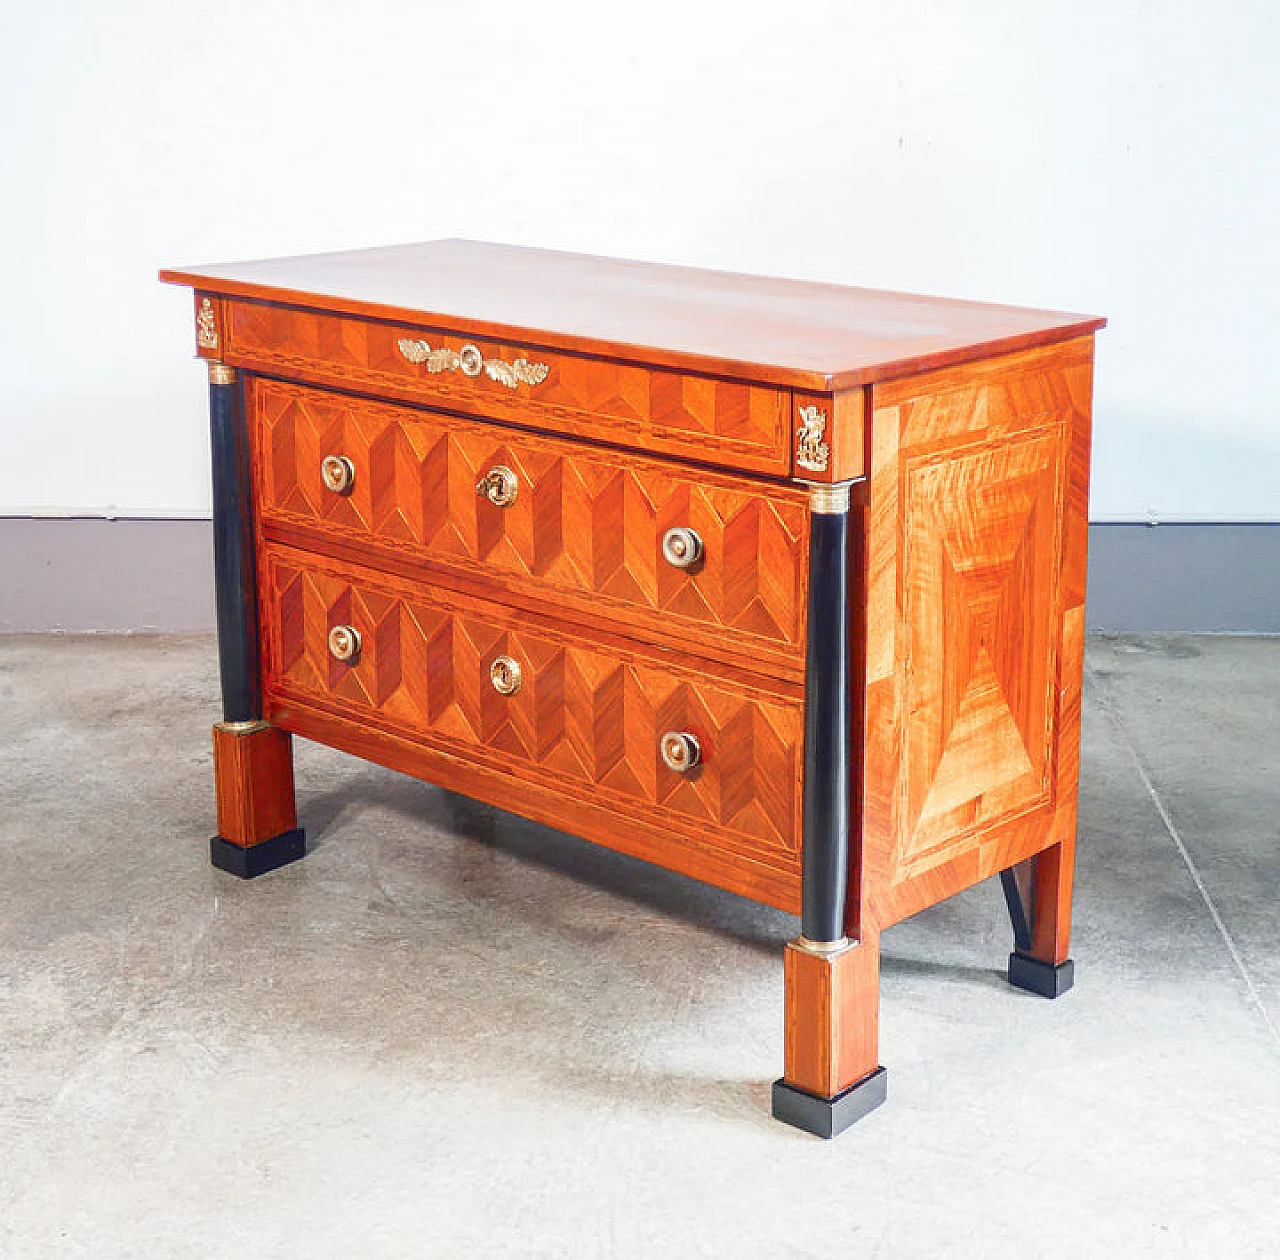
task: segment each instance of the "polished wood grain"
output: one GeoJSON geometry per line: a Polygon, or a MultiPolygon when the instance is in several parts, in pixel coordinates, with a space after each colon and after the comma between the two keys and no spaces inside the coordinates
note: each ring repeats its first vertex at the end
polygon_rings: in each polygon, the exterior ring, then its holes
{"type": "Polygon", "coordinates": [[[885,926],[1073,834],[1077,779],[1092,356],[1091,338],[880,387],[875,392],[868,563],[866,702],[867,718],[863,848],[874,920],[885,926]]]}
{"type": "Polygon", "coordinates": [[[394,555],[497,596],[576,615],[701,654],[713,645],[727,658],[799,680],[803,666],[808,507],[804,490],[753,482],[425,411],[383,405],[267,379],[256,379],[250,393],[259,513],[267,539],[283,539],[329,552],[368,542],[364,558],[374,564],[394,555]],[[672,528],[693,528],[703,541],[703,558],[691,571],[675,567],[662,556],[662,537],[672,528]],[[475,489],[487,472],[500,465],[516,473],[518,490],[513,504],[497,507],[475,489]],[[326,455],[350,460],[355,482],[345,494],[326,488],[319,471],[326,455]]]}
{"type": "Polygon", "coordinates": [[[214,774],[216,791],[218,835],[233,844],[246,848],[270,840],[296,827],[294,784],[291,739],[289,733],[263,723],[246,730],[219,723],[213,727],[214,774]]]}
{"type": "Polygon", "coordinates": [[[831,1098],[874,1072],[878,1065],[879,937],[870,932],[861,942],[833,957],[821,957],[789,943],[784,960],[785,1037],[785,1081],[794,1086],[821,1097],[831,1098]]]}
{"type": "MultiPolygon", "coordinates": [[[[610,811],[661,823],[695,847],[742,855],[791,876],[798,874],[802,705],[795,699],[719,678],[696,659],[683,668],[655,661],[618,641],[597,641],[484,601],[268,545],[262,558],[268,696],[340,715],[367,727],[419,740],[477,764],[599,803],[610,811]],[[667,769],[660,755],[660,737],[671,729],[696,735],[703,762],[687,775],[667,769]],[[361,654],[351,662],[333,659],[326,642],[334,625],[352,625],[362,637],[361,654]],[[515,695],[498,694],[489,675],[497,657],[511,656],[522,670],[523,683],[515,695]]],[[[609,836],[587,832],[587,838],[609,843],[609,836]]]]}
{"type": "Polygon", "coordinates": [[[160,278],[208,292],[327,310],[426,327],[447,328],[472,337],[533,339],[538,345],[690,370],[819,392],[850,388],[1086,334],[1104,322],[1085,316],[793,280],[760,277],[458,240],[442,240],[403,246],[165,270],[160,278]]]}
{"type": "Polygon", "coordinates": [[[473,377],[456,370],[432,373],[427,365],[410,362],[398,345],[402,339],[458,350],[468,341],[457,332],[348,318],[321,312],[249,302],[225,302],[226,343],[221,357],[235,365],[435,406],[739,470],[787,476],[791,470],[790,403],[787,391],[740,381],[670,371],[593,356],[561,354],[524,341],[512,345],[479,338],[472,342],[487,360],[533,359],[549,368],[545,381],[511,387],[482,373],[473,377]]]}

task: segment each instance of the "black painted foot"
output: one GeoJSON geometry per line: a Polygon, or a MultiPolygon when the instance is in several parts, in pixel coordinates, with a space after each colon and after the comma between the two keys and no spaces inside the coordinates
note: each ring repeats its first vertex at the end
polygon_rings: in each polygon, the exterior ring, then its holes
{"type": "Polygon", "coordinates": [[[835,1097],[828,1099],[810,1094],[789,1084],[784,1080],[775,1081],[772,1088],[772,1114],[774,1118],[822,1138],[832,1138],[885,1102],[887,1095],[887,1070],[880,1066],[870,1075],[835,1097]]]}
{"type": "Polygon", "coordinates": [[[305,830],[293,829],[271,839],[247,848],[233,844],[219,836],[212,837],[210,844],[210,859],[215,867],[244,879],[251,879],[304,857],[306,852],[305,830]]]}
{"type": "Polygon", "coordinates": [[[1072,988],[1074,981],[1074,962],[1070,958],[1057,966],[1014,951],[1009,957],[1008,980],[1011,985],[1048,998],[1056,998],[1072,988]]]}

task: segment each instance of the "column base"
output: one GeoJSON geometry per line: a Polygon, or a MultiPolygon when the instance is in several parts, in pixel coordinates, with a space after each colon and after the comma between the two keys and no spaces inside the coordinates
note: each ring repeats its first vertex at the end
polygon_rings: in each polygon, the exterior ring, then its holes
{"type": "Polygon", "coordinates": [[[234,844],[220,836],[214,836],[210,842],[210,858],[213,866],[243,879],[251,879],[300,859],[306,855],[306,838],[304,829],[295,828],[262,842],[247,847],[234,844]]]}
{"type": "Polygon", "coordinates": [[[1061,995],[1074,986],[1074,962],[1070,959],[1055,965],[1015,951],[1009,956],[1008,981],[1013,986],[1052,999],[1061,995]]]}
{"type": "Polygon", "coordinates": [[[887,1100],[887,1070],[879,1066],[873,1073],[832,1098],[823,1098],[799,1089],[782,1079],[774,1082],[772,1088],[772,1114],[774,1118],[819,1137],[830,1140],[887,1100]]]}

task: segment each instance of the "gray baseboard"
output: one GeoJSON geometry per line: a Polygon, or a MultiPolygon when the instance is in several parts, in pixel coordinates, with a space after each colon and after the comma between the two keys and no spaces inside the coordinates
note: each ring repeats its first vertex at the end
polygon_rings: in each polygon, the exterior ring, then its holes
{"type": "Polygon", "coordinates": [[[0,632],[49,631],[151,632],[206,631],[215,628],[215,612],[212,588],[212,529],[210,520],[163,520],[0,517],[0,632]]]}
{"type": "Polygon", "coordinates": [[[1280,523],[1210,524],[1091,524],[1086,617],[1088,629],[1121,632],[1168,631],[1189,632],[1280,633],[1280,523]]]}
{"type": "MultiPolygon", "coordinates": [[[[102,632],[207,631],[214,627],[211,526],[207,520],[121,520],[0,517],[0,631],[98,631],[102,632]]],[[[1093,630],[1280,633],[1280,524],[1096,524],[1091,526],[1087,625],[1093,630]]]]}

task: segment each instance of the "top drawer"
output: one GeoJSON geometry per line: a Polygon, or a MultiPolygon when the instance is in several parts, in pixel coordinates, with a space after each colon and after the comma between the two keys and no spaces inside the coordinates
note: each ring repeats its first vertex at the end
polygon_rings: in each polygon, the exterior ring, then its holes
{"type": "Polygon", "coordinates": [[[647,639],[792,677],[803,669],[808,522],[807,494],[796,486],[768,484],[428,411],[386,404],[259,377],[250,386],[257,508],[265,536],[328,555],[351,554],[377,567],[484,587],[504,603],[511,594],[578,621],[605,620],[647,639]]]}
{"type": "Polygon", "coordinates": [[[356,389],[562,433],[568,433],[737,470],[783,475],[791,474],[790,391],[688,373],[460,336],[453,333],[246,300],[220,299],[225,361],[254,370],[356,389]]]}

